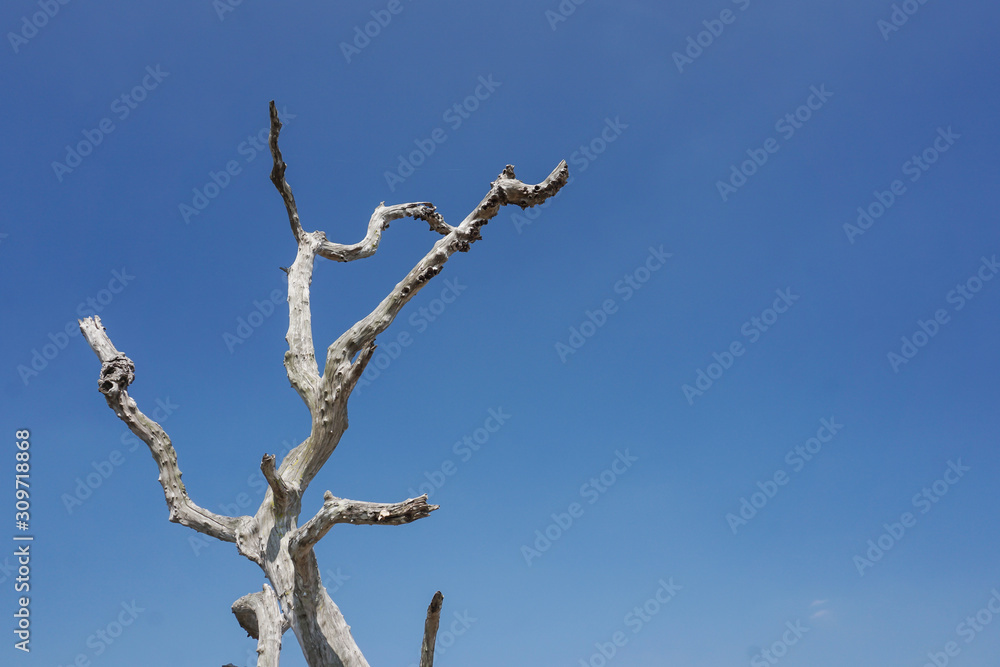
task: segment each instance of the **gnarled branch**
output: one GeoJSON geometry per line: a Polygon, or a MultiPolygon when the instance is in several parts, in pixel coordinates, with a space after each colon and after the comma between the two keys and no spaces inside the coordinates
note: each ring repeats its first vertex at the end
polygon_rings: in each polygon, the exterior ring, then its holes
{"type": "Polygon", "coordinates": [[[181,479],[182,475],[177,463],[177,455],[168,436],[158,423],[150,419],[139,410],[134,400],[128,395],[127,388],[134,378],[134,363],[115,347],[108,336],[97,315],[79,321],[80,331],[102,363],[99,384],[99,389],[109,405],[134,434],[146,443],[159,469],[159,478],[169,510],[169,520],[190,527],[197,531],[224,541],[235,542],[237,528],[246,517],[231,517],[216,514],[199,506],[191,500],[181,479]]]}
{"type": "Polygon", "coordinates": [[[377,249],[383,232],[393,220],[409,217],[427,222],[431,230],[443,235],[450,233],[453,229],[436,210],[432,204],[424,202],[384,206],[384,202],[377,207],[371,216],[365,238],[358,243],[347,245],[327,241],[325,233],[321,232],[306,233],[301,224],[291,187],[285,178],[286,164],[283,160],[278,144],[278,139],[282,125],[273,99],[270,103],[270,125],[269,144],[273,160],[271,179],[284,201],[293,233],[299,245],[306,243],[306,237],[314,236],[317,243],[316,254],[335,261],[347,262],[372,256],[377,249]]]}
{"type": "Polygon", "coordinates": [[[568,179],[568,167],[563,160],[542,183],[534,185],[525,184],[516,178],[512,166],[508,164],[491,186],[490,191],[461,224],[435,243],[433,247],[375,309],[346,332],[328,348],[326,368],[323,379],[328,387],[334,380],[331,370],[342,358],[351,359],[357,351],[371,342],[390,325],[404,305],[434,276],[439,273],[452,254],[469,250],[471,244],[481,239],[480,229],[494,217],[502,205],[513,204],[526,208],[543,203],[547,198],[555,195],[568,179]]]}
{"type": "Polygon", "coordinates": [[[374,254],[380,242],[382,232],[389,227],[391,221],[406,217],[427,221],[431,230],[443,235],[449,234],[454,228],[446,223],[432,203],[412,203],[395,205],[386,207],[383,201],[372,214],[366,236],[360,243],[345,245],[325,241],[320,244],[318,254],[328,259],[341,262],[347,262],[368,257],[374,254]]]}
{"type": "Polygon", "coordinates": [[[377,250],[383,232],[393,220],[409,217],[427,222],[431,230],[443,235],[450,234],[453,230],[430,203],[412,203],[389,206],[379,205],[371,216],[365,238],[357,244],[345,245],[330,242],[323,231],[306,232],[302,226],[292,190],[285,176],[287,166],[282,157],[278,142],[282,125],[273,99],[269,104],[270,122],[269,145],[273,161],[270,178],[282,197],[298,248],[295,260],[289,268],[281,267],[288,275],[289,328],[286,337],[289,347],[285,355],[285,365],[289,380],[315,417],[318,408],[320,376],[318,372],[312,334],[309,294],[316,254],[337,261],[345,262],[370,256],[377,250]]]}
{"type": "MultiPolygon", "coordinates": [[[[435,276],[454,253],[468,251],[472,243],[481,239],[480,229],[492,219],[503,205],[512,204],[526,208],[540,204],[558,192],[568,179],[568,167],[563,160],[541,183],[530,185],[517,179],[512,166],[508,165],[493,182],[486,196],[458,227],[452,227],[393,289],[372,312],[354,325],[329,346],[319,391],[321,404],[313,408],[314,426],[310,446],[295,450],[282,464],[282,471],[288,471],[288,479],[304,491],[335,449],[346,426],[346,404],[359,376],[358,368],[363,372],[377,336],[388,328],[405,305],[435,276]]],[[[292,277],[290,272],[290,303],[293,298],[291,290],[292,277]]],[[[292,322],[288,339],[292,341],[292,322]]],[[[404,206],[431,206],[424,204],[404,206]]]]}
{"type": "Polygon", "coordinates": [[[428,516],[433,511],[440,506],[427,504],[427,494],[398,503],[380,503],[351,500],[335,497],[328,490],[324,495],[324,504],[322,509],[311,519],[299,528],[289,541],[289,551],[294,559],[297,555],[311,548],[336,524],[344,523],[374,525],[400,525],[409,523],[428,516]]]}
{"type": "MultiPolygon", "coordinates": [[[[347,401],[374,353],[376,339],[393,321],[406,303],[436,275],[455,252],[465,252],[481,237],[480,230],[504,205],[535,206],[554,196],[569,179],[565,160],[542,182],[531,186],[518,180],[509,164],[492,183],[486,196],[458,226],[450,226],[429,202],[376,206],[362,241],[349,245],[331,243],[322,231],[306,232],[301,223],[278,143],[281,125],[274,102],[270,103],[270,147],[273,160],[271,179],[282,197],[297,246],[295,261],[285,270],[288,275],[289,323],[285,364],[289,380],[308,407],[313,422],[310,434],[277,465],[274,456],[264,455],[260,466],[269,488],[255,516],[221,516],[196,505],[187,494],[177,462],[177,454],[164,430],[140,411],[126,391],[136,375],[133,362],[113,346],[97,316],[80,321],[80,330],[102,363],[99,387],[110,407],[149,448],[157,464],[171,520],[217,538],[235,543],[239,552],[260,566],[271,585],[234,602],[233,611],[242,627],[258,641],[259,666],[278,667],[282,632],[293,630],[309,664],[339,667],[369,667],[343,616],[323,585],[313,547],[335,524],[402,525],[427,516],[439,506],[428,504],[426,495],[396,503],[372,503],[337,498],[327,490],[321,510],[305,524],[298,526],[302,493],[329,458],[347,427],[347,401]],[[377,251],[381,237],[392,221],[405,217],[421,220],[442,237],[376,308],[330,345],[320,374],[311,327],[310,288],[316,256],[343,262],[369,257],[377,251]]],[[[421,653],[421,667],[431,667],[443,598],[438,591],[428,608],[421,653]]]]}

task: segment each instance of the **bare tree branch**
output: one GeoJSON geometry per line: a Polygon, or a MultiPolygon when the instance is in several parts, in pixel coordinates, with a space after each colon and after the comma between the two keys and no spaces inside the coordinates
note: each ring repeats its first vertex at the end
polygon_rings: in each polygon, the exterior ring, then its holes
{"type": "Polygon", "coordinates": [[[346,402],[374,351],[375,338],[390,325],[402,308],[443,266],[454,252],[467,252],[472,243],[481,238],[480,229],[507,203],[525,208],[539,204],[555,194],[568,181],[568,168],[563,160],[541,184],[529,185],[517,180],[512,166],[508,165],[494,182],[486,196],[458,227],[448,225],[432,204],[426,202],[377,207],[371,216],[365,238],[352,246],[329,242],[323,231],[307,232],[302,227],[291,188],[285,177],[286,167],[278,143],[282,125],[273,100],[269,107],[271,126],[269,140],[273,161],[271,179],[283,199],[298,249],[295,261],[288,269],[289,328],[286,337],[290,349],[285,353],[285,364],[290,383],[304,400],[313,418],[311,437],[287,455],[277,471],[292,489],[302,493],[333,452],[347,426],[346,402]],[[391,221],[409,216],[427,222],[430,229],[444,236],[374,310],[329,346],[322,376],[318,372],[311,322],[309,291],[316,254],[337,261],[345,262],[370,256],[377,250],[383,232],[391,221]]]}
{"type": "Polygon", "coordinates": [[[287,480],[303,492],[333,452],[347,426],[346,405],[352,389],[371,354],[360,355],[357,362],[354,356],[363,350],[373,349],[375,338],[389,326],[408,301],[414,297],[430,279],[439,273],[453,253],[468,251],[472,243],[481,239],[480,229],[492,219],[503,205],[512,204],[525,208],[543,203],[548,198],[555,195],[568,179],[568,167],[563,160],[543,182],[533,185],[525,184],[516,178],[512,166],[508,165],[491,185],[490,190],[480,203],[463,221],[435,243],[431,249],[375,309],[329,346],[320,389],[320,404],[313,412],[314,422],[310,446],[297,448],[282,463],[281,469],[287,480]],[[350,386],[345,382],[349,379],[354,379],[350,386]]]}
{"type": "Polygon", "coordinates": [[[405,217],[410,217],[427,222],[431,230],[444,235],[449,233],[453,230],[430,203],[414,203],[384,206],[384,202],[376,208],[370,219],[366,236],[361,242],[349,245],[329,242],[323,232],[306,233],[301,225],[294,198],[290,187],[285,178],[286,164],[283,160],[278,144],[281,125],[276,106],[273,99],[270,103],[270,126],[269,144],[273,160],[271,179],[281,195],[284,201],[293,233],[300,245],[305,242],[307,236],[315,236],[317,243],[317,254],[334,261],[347,262],[368,257],[374,254],[378,247],[382,233],[389,225],[391,221],[405,217]]]}
{"type": "Polygon", "coordinates": [[[312,414],[314,413],[321,381],[318,371],[311,325],[310,290],[315,253],[315,242],[311,235],[305,235],[304,240],[299,243],[295,260],[288,269],[288,287],[289,323],[286,338],[289,348],[284,357],[284,363],[290,383],[300,395],[312,414]]]}
{"type": "Polygon", "coordinates": [[[437,590],[428,608],[421,650],[421,655],[419,667],[433,667],[434,653],[436,640],[443,600],[443,596],[441,592],[437,590]]]}
{"type": "Polygon", "coordinates": [[[426,517],[440,506],[427,504],[427,494],[398,503],[377,503],[351,500],[335,497],[328,490],[324,495],[324,506],[312,519],[297,529],[289,541],[289,549],[294,558],[296,554],[313,547],[334,525],[342,523],[373,525],[402,525],[426,517]]]}
{"type": "Polygon", "coordinates": [[[269,144],[273,160],[273,165],[270,178],[282,197],[297,246],[296,258],[291,266],[284,270],[288,275],[289,328],[286,337],[289,346],[284,361],[290,383],[300,395],[310,411],[314,411],[320,379],[317,367],[311,327],[311,311],[309,305],[309,290],[312,278],[314,259],[318,245],[326,238],[319,234],[307,234],[302,228],[292,190],[285,178],[286,164],[283,160],[278,143],[279,134],[282,125],[273,99],[269,104],[270,123],[269,144]]]}
{"type": "MultiPolygon", "coordinates": [[[[270,105],[271,180],[282,197],[297,246],[295,261],[284,270],[288,275],[289,327],[284,361],[289,381],[311,412],[310,434],[276,466],[275,457],[265,453],[259,466],[269,487],[255,516],[230,517],[214,514],[191,501],[182,482],[176,452],[164,430],[140,411],[126,391],[134,378],[134,363],[113,346],[97,316],[80,321],[80,330],[102,363],[99,387],[110,407],[149,448],[157,464],[171,520],[235,545],[238,551],[261,567],[269,583],[261,591],[238,599],[232,609],[242,627],[258,641],[258,666],[278,666],[282,633],[293,630],[308,664],[319,667],[369,667],[342,614],[323,585],[313,547],[335,524],[400,525],[426,517],[439,506],[428,504],[426,495],[396,503],[370,503],[339,498],[326,491],[323,506],[314,517],[299,527],[302,494],[333,452],[348,426],[347,402],[376,350],[376,338],[390,325],[408,301],[436,275],[455,252],[465,252],[481,237],[480,230],[504,205],[535,206],[556,194],[569,178],[564,160],[539,185],[521,183],[509,164],[493,182],[486,196],[458,226],[449,226],[431,203],[423,202],[375,207],[363,240],[349,246],[328,241],[324,232],[303,230],[278,143],[282,125],[273,101],[270,105]],[[376,307],[330,345],[320,374],[311,326],[310,288],[316,256],[344,263],[373,255],[391,221],[406,217],[421,220],[442,237],[376,307]]],[[[439,591],[429,605],[421,652],[421,667],[432,667],[443,597],[439,591]]]]}
{"type": "Polygon", "coordinates": [[[292,628],[295,632],[309,665],[316,667],[370,667],[357,645],[339,608],[330,597],[322,583],[314,552],[309,548],[299,553],[294,561],[294,577],[291,583],[294,606],[291,615],[293,621],[292,628]]]}
{"type": "Polygon", "coordinates": [[[291,491],[289,487],[276,471],[275,464],[275,455],[266,454],[262,457],[261,466],[261,470],[272,492],[275,504],[284,509],[292,502],[291,491]]]}
{"type": "Polygon", "coordinates": [[[397,219],[408,217],[428,222],[431,230],[443,235],[449,234],[454,228],[447,224],[431,203],[416,203],[402,204],[385,207],[383,201],[372,214],[366,236],[361,242],[351,245],[343,245],[325,241],[320,244],[318,254],[328,259],[341,262],[346,262],[368,257],[374,254],[380,242],[382,232],[389,227],[390,222],[397,219]]]}
{"type": "Polygon", "coordinates": [[[181,479],[182,475],[177,463],[177,455],[168,436],[160,426],[140,411],[135,402],[127,393],[127,388],[134,378],[134,364],[127,356],[118,351],[107,335],[98,315],[79,321],[81,332],[102,363],[99,387],[108,404],[136,436],[146,443],[159,469],[159,478],[169,510],[169,520],[224,541],[236,542],[236,530],[248,517],[231,517],[219,515],[200,507],[191,500],[181,479]]]}
{"type": "Polygon", "coordinates": [[[262,591],[243,596],[232,605],[232,610],[238,621],[250,637],[258,640],[257,655],[257,667],[279,667],[282,634],[287,628],[280,610],[278,599],[272,588],[265,582],[262,591]]]}
{"type": "Polygon", "coordinates": [[[468,251],[471,243],[481,239],[480,229],[496,215],[502,205],[513,204],[526,208],[543,203],[547,198],[555,195],[568,179],[568,168],[563,160],[544,181],[536,185],[528,185],[516,179],[512,166],[508,165],[491,185],[490,191],[462,223],[437,242],[425,256],[371,313],[356,324],[329,347],[323,380],[328,386],[333,380],[330,371],[342,358],[351,359],[360,348],[372,341],[390,325],[403,306],[419,292],[428,280],[439,273],[452,254],[457,251],[468,251]]]}
{"type": "Polygon", "coordinates": [[[275,103],[272,99],[269,106],[270,123],[269,144],[273,159],[273,165],[270,177],[272,182],[279,191],[284,201],[293,233],[297,241],[301,244],[305,237],[305,233],[300,223],[294,198],[290,187],[286,181],[284,175],[287,165],[282,158],[278,143],[278,137],[282,126],[275,103]]]}
{"type": "Polygon", "coordinates": [[[291,187],[285,177],[287,165],[283,160],[278,141],[282,125],[274,101],[270,102],[270,124],[269,144],[273,160],[271,180],[282,197],[298,247],[295,261],[289,268],[281,267],[288,275],[289,328],[286,338],[290,348],[285,356],[285,364],[290,383],[314,414],[317,406],[319,379],[311,327],[311,313],[309,305],[309,293],[316,254],[332,260],[345,262],[370,256],[377,250],[383,232],[393,220],[409,217],[427,222],[431,230],[443,235],[454,231],[430,203],[399,204],[387,207],[381,204],[375,209],[370,219],[366,236],[360,243],[345,245],[329,242],[323,231],[307,232],[302,227],[291,187]]]}

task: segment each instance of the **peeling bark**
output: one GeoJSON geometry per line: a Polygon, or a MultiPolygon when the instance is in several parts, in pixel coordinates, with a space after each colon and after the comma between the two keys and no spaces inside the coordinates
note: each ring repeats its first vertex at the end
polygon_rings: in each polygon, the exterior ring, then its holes
{"type": "MultiPolygon", "coordinates": [[[[284,364],[289,381],[309,409],[312,424],[309,436],[277,465],[274,455],[263,455],[260,466],[269,488],[254,516],[229,517],[216,514],[196,505],[185,490],[173,445],[161,427],[142,413],[126,391],[136,374],[133,362],[115,348],[97,316],[80,321],[80,330],[102,363],[98,388],[117,415],[148,446],[159,469],[170,520],[225,541],[234,542],[239,553],[259,565],[270,585],[237,600],[231,608],[241,626],[258,641],[258,666],[277,667],[283,633],[292,629],[311,667],[369,667],[344,618],[322,584],[313,548],[335,524],[402,525],[426,517],[439,506],[427,504],[427,495],[397,503],[377,503],[342,499],[326,491],[322,508],[302,526],[298,525],[303,493],[332,454],[348,426],[347,401],[373,355],[377,336],[387,329],[404,306],[440,271],[454,252],[467,252],[481,237],[481,229],[504,205],[535,206],[556,194],[569,179],[565,160],[538,185],[521,183],[509,164],[492,183],[486,196],[458,226],[450,226],[431,203],[424,202],[375,207],[364,238],[351,246],[330,242],[323,231],[306,232],[302,226],[278,144],[281,124],[272,101],[269,144],[273,160],[271,179],[283,200],[297,248],[295,260],[287,269],[289,318],[284,364]],[[373,255],[391,221],[407,217],[423,221],[441,238],[374,309],[328,347],[322,375],[318,367],[311,326],[310,288],[316,256],[344,263],[373,255]]],[[[438,591],[429,606],[421,652],[421,667],[431,667],[442,599],[438,591]]]]}

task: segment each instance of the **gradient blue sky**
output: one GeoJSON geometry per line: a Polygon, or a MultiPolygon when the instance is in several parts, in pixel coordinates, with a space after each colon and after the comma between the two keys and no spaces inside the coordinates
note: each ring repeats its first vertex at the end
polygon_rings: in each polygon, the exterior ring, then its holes
{"type": "MultiPolygon", "coordinates": [[[[220,16],[212,2],[69,2],[35,32],[23,27],[40,8],[35,0],[11,0],[0,11],[2,32],[32,35],[1,46],[5,150],[0,255],[4,283],[2,488],[12,487],[15,429],[32,433],[32,653],[21,653],[6,630],[0,663],[14,665],[158,666],[252,664],[252,648],[228,607],[263,583],[259,570],[227,544],[205,542],[169,521],[154,465],[95,391],[100,364],[80,336],[63,337],[95,299],[111,338],[137,365],[132,395],[149,415],[159,406],[194,501],[216,511],[260,501],[259,460],[307,436],[308,418],[282,367],[287,311],[266,305],[296,251],[281,201],[268,180],[271,159],[252,147],[273,98],[288,115],[281,143],[304,225],[343,243],[359,240],[378,202],[432,201],[450,222],[461,221],[507,162],[527,181],[539,181],[565,157],[573,182],[531,220],[503,210],[468,254],[457,255],[380,340],[381,373],[352,397],[350,430],[303,502],[309,516],[325,491],[360,500],[402,501],[444,467],[454,472],[431,496],[443,509],[413,525],[395,528],[338,526],[316,549],[327,583],[372,665],[407,666],[417,660],[425,606],[438,588],[446,597],[438,665],[594,665],[622,633],[608,665],[718,667],[725,665],[919,666],[954,642],[951,665],[993,665],[1000,654],[1000,622],[968,628],[1000,585],[996,438],[1000,281],[975,282],[998,254],[998,7],[987,2],[926,2],[886,39],[878,22],[892,20],[892,2],[584,2],[558,22],[559,2],[400,2],[387,25],[348,61],[342,45],[391,4],[246,1],[220,16]],[[907,511],[914,519],[883,557],[859,574],[858,557],[907,511]],[[390,188],[385,175],[437,130],[445,138],[412,174],[390,188]],[[894,369],[888,357],[940,310],[946,320],[907,363],[894,369]],[[844,229],[897,181],[893,204],[860,236],[844,229]],[[234,175],[196,217],[181,212],[229,161],[234,175]],[[100,143],[69,173],[53,166],[107,118],[100,143]],[[601,326],[563,361],[556,347],[606,304],[601,326]],[[735,535],[727,519],[762,486],[774,494],[735,535]],[[825,419],[844,425],[810,461],[795,458],[825,419]],[[723,200],[718,188],[750,155],[768,160],[723,200]],[[718,35],[680,69],[673,54],[713,27],[718,35]],[[476,452],[456,443],[482,436],[492,409],[508,415],[476,452]],[[66,506],[88,474],[113,469],[81,503],[66,506]],[[619,455],[635,460],[608,487],[592,485],[619,455]],[[101,640],[126,604],[137,607],[113,644],[101,640]],[[523,548],[547,530],[560,536],[528,563],[523,548]],[[926,171],[906,165],[951,131],[926,171]],[[493,78],[465,118],[447,112],[482,86],[493,78]],[[718,378],[700,395],[684,392],[701,370],[718,378]],[[244,342],[226,345],[242,318],[258,324],[244,342]],[[798,297],[774,322],[775,290],[798,297]],[[740,352],[724,370],[710,365],[736,342],[740,352]],[[550,526],[575,503],[577,516],[566,530],[550,526]],[[676,589],[669,603],[653,602],[662,581],[676,589]],[[146,79],[134,109],[119,100],[146,79]],[[951,291],[981,288],[970,300],[951,291]]],[[[350,264],[317,263],[312,296],[315,339],[324,346],[374,306],[436,240],[423,223],[395,221],[375,257],[350,264]]],[[[0,606],[11,627],[14,500],[7,494],[0,606]]],[[[287,634],[282,665],[305,665],[293,635],[287,634]]]]}

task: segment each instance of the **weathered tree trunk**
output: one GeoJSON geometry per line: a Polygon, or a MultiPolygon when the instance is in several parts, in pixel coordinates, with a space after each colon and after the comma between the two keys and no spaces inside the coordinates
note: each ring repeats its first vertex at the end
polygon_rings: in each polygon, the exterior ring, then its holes
{"type": "MultiPolygon", "coordinates": [[[[270,147],[274,163],[270,178],[282,196],[299,250],[288,272],[289,327],[286,338],[289,347],[284,360],[289,381],[311,412],[311,434],[288,454],[277,468],[274,455],[264,454],[260,466],[269,487],[255,516],[221,516],[196,505],[187,494],[171,441],[161,427],[141,412],[126,390],[135,377],[133,361],[116,349],[97,316],[80,321],[81,331],[102,363],[99,388],[116,414],[148,446],[158,466],[171,521],[237,545],[238,552],[260,566],[270,585],[237,600],[231,608],[241,626],[258,641],[258,667],[277,667],[283,633],[292,629],[310,667],[365,667],[369,666],[350,633],[350,628],[323,586],[312,547],[336,524],[401,525],[427,516],[439,506],[428,504],[426,495],[396,503],[377,503],[349,500],[325,492],[323,505],[313,517],[300,526],[301,499],[307,487],[332,454],[348,426],[347,400],[375,351],[375,341],[401,310],[442,268],[454,252],[465,252],[480,238],[480,230],[504,205],[535,206],[553,195],[567,182],[568,170],[564,161],[539,185],[527,185],[518,180],[509,164],[494,182],[484,200],[457,226],[448,225],[430,202],[376,207],[363,240],[350,246],[329,242],[322,231],[306,232],[301,225],[278,145],[281,124],[272,101],[270,147]],[[322,375],[318,367],[312,336],[309,292],[316,255],[342,263],[373,255],[389,222],[405,216],[424,221],[442,237],[370,314],[358,322],[327,348],[322,375]]],[[[438,591],[429,605],[421,651],[421,667],[431,667],[442,597],[438,591]]]]}

